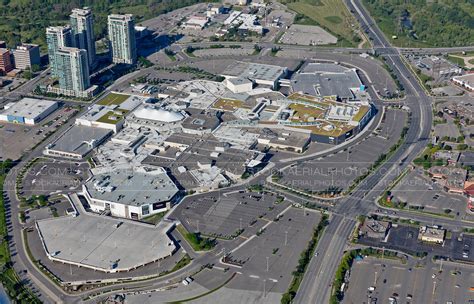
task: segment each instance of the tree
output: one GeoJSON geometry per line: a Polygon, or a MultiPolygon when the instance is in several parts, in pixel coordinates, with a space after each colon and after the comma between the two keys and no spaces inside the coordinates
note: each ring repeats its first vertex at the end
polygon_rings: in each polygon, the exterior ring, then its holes
{"type": "Polygon", "coordinates": [[[31,71],[35,73],[35,72],[39,72],[41,69],[40,65],[36,64],[33,64],[31,67],[31,71]]]}
{"type": "Polygon", "coordinates": [[[22,74],[23,78],[24,78],[28,80],[32,79],[34,76],[34,74],[30,71],[32,70],[25,70],[25,72],[24,70],[22,74]]]}

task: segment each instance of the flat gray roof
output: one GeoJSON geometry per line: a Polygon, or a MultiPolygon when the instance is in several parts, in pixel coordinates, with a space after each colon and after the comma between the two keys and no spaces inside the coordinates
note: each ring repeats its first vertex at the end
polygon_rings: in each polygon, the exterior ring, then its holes
{"type": "Polygon", "coordinates": [[[1,114],[22,117],[30,119],[34,119],[46,111],[53,107],[56,108],[58,107],[58,102],[42,99],[24,98],[20,100],[20,101],[6,105],[6,109],[1,112],[1,114]]]}
{"type": "Polygon", "coordinates": [[[132,170],[122,169],[118,169],[102,173],[96,174],[85,183],[87,190],[92,198],[112,202],[133,206],[139,206],[161,202],[166,202],[171,200],[177,193],[178,189],[174,183],[169,177],[163,168],[154,168],[140,167],[132,170]]]}
{"type": "Polygon", "coordinates": [[[79,154],[83,156],[90,152],[96,145],[106,139],[112,132],[112,130],[107,129],[84,126],[74,125],[59,138],[47,147],[47,149],[69,153],[79,154]]]}
{"type": "Polygon", "coordinates": [[[301,68],[301,73],[343,73],[349,69],[345,67],[337,64],[331,63],[308,63],[301,68]]]}
{"type": "Polygon", "coordinates": [[[222,75],[241,78],[246,78],[255,80],[259,79],[262,80],[275,81],[279,78],[286,72],[287,68],[279,66],[265,64],[236,61],[227,67],[222,73],[222,75]]]}
{"type": "Polygon", "coordinates": [[[336,96],[342,99],[350,99],[354,98],[354,95],[350,88],[359,88],[362,84],[355,70],[346,68],[335,64],[309,64],[291,78],[291,86],[293,91],[311,95],[324,97],[329,96],[336,96]]]}
{"type": "Polygon", "coordinates": [[[232,78],[228,79],[228,81],[235,85],[246,84],[252,83],[249,79],[245,78],[237,77],[239,78],[232,78]]]}
{"type": "Polygon", "coordinates": [[[217,111],[208,110],[204,110],[189,108],[185,111],[192,115],[183,120],[182,124],[182,128],[186,129],[197,130],[206,130],[210,129],[212,130],[216,128],[221,122],[220,117],[219,119],[217,111]]]}
{"type": "Polygon", "coordinates": [[[257,129],[251,129],[252,131],[260,134],[260,138],[269,140],[271,143],[284,145],[301,148],[302,150],[307,144],[311,137],[311,133],[307,133],[290,130],[282,129],[276,129],[264,128],[259,130],[257,129]]]}
{"type": "Polygon", "coordinates": [[[37,227],[43,242],[44,250],[55,260],[105,271],[111,271],[113,263],[117,263],[115,270],[125,270],[167,257],[175,251],[175,246],[166,233],[173,227],[171,223],[163,221],[156,226],[125,220],[121,220],[103,216],[82,213],[76,217],[67,216],[37,221],[37,227]]]}

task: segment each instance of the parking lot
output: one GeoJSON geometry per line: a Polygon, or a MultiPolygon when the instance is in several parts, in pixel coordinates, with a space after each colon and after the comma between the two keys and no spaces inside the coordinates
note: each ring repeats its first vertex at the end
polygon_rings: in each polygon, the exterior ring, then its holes
{"type": "Polygon", "coordinates": [[[284,44],[305,45],[314,45],[337,44],[337,38],[320,27],[316,26],[294,24],[290,26],[290,27],[281,38],[279,42],[284,44]]]}
{"type": "Polygon", "coordinates": [[[292,273],[296,267],[301,254],[306,248],[316,227],[321,219],[320,212],[308,211],[304,214],[302,209],[291,208],[276,222],[274,222],[267,226],[264,232],[254,238],[242,247],[230,254],[230,258],[234,261],[240,261],[243,265],[241,271],[242,275],[236,278],[226,286],[228,288],[249,291],[258,291],[262,296],[264,291],[263,282],[266,279],[265,293],[284,293],[287,289],[292,279],[292,273]]]}
{"type": "Polygon", "coordinates": [[[369,257],[353,263],[348,286],[342,303],[348,304],[363,303],[389,303],[389,298],[393,298],[399,303],[471,303],[473,295],[470,289],[474,284],[474,274],[472,266],[467,266],[449,263],[443,265],[435,264],[428,260],[421,261],[410,258],[406,264],[397,261],[385,259],[378,259],[369,257]],[[376,288],[372,291],[368,291],[371,287],[376,288]]]}
{"type": "Polygon", "coordinates": [[[226,56],[248,56],[253,54],[255,50],[252,48],[210,48],[208,49],[204,49],[196,50],[193,54],[198,57],[205,57],[226,56]]]}
{"type": "Polygon", "coordinates": [[[210,194],[206,196],[201,195],[196,198],[191,197],[187,200],[180,203],[178,212],[179,218],[189,231],[199,231],[203,234],[228,238],[235,234],[241,229],[245,229],[256,224],[260,217],[273,218],[280,212],[283,204],[275,204],[277,200],[277,195],[269,192],[262,193],[243,191],[221,194],[210,194]]]}
{"type": "MultiPolygon", "coordinates": [[[[283,176],[278,182],[283,185],[309,193],[324,195],[332,193],[339,193],[347,189],[356,177],[360,176],[367,172],[368,168],[376,161],[381,154],[388,152],[391,146],[397,142],[404,126],[402,122],[406,120],[407,113],[399,110],[388,110],[376,134],[371,134],[363,140],[352,146],[335,154],[299,163],[288,168],[283,171],[283,176]]],[[[318,145],[317,142],[312,145],[318,145]]]]}
{"type": "Polygon", "coordinates": [[[443,190],[443,187],[422,174],[421,169],[415,169],[408,174],[391,190],[393,197],[392,201],[396,203],[401,202],[407,203],[406,208],[417,209],[418,211],[422,211],[452,216],[462,219],[470,220],[474,219],[474,216],[468,213],[466,208],[467,202],[467,198],[463,196],[449,193],[443,190]]]}
{"type": "Polygon", "coordinates": [[[61,161],[50,159],[42,158],[37,162],[26,172],[22,183],[24,196],[28,197],[32,195],[49,195],[61,192],[68,192],[80,189],[82,182],[86,180],[89,174],[89,164],[86,162],[75,162],[61,161]]]}
{"type": "Polygon", "coordinates": [[[453,260],[474,263],[474,251],[471,249],[474,244],[474,236],[470,234],[465,234],[457,232],[448,232],[444,242],[442,245],[424,242],[418,240],[419,227],[407,226],[398,224],[398,225],[391,228],[386,242],[380,240],[367,237],[363,237],[359,238],[359,243],[369,246],[397,250],[413,255],[422,253],[441,256],[449,258],[453,260]]]}
{"type": "Polygon", "coordinates": [[[38,124],[33,126],[31,125],[16,124],[3,122],[0,122],[0,142],[2,143],[0,146],[0,160],[5,159],[10,159],[15,160],[19,159],[24,151],[31,149],[43,140],[47,136],[55,131],[73,115],[78,111],[71,107],[63,107],[51,114],[38,124]]]}
{"type": "Polygon", "coordinates": [[[456,138],[461,135],[458,128],[457,127],[453,122],[452,120],[444,124],[438,124],[434,126],[434,130],[435,134],[441,138],[446,137],[452,138],[456,138]]]}

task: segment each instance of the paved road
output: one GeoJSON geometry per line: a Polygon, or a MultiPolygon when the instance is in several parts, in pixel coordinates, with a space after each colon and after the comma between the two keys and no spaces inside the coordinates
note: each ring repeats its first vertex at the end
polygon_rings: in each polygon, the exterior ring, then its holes
{"type": "MultiPolygon", "coordinates": [[[[397,75],[405,89],[407,97],[406,104],[411,108],[411,120],[404,144],[393,154],[391,158],[359,185],[348,198],[335,208],[334,212],[353,218],[360,214],[365,215],[375,208],[375,200],[386,188],[387,179],[394,179],[397,175],[392,172],[407,166],[426,145],[428,141],[431,129],[432,121],[431,101],[405,65],[400,55],[399,50],[392,48],[381,32],[358,0],[349,0],[348,5],[355,13],[359,22],[370,31],[369,36],[373,38],[374,47],[378,52],[387,58],[387,63],[397,75]],[[404,159],[402,166],[397,165],[404,159]]],[[[338,233],[331,244],[324,243],[318,246],[325,258],[320,264],[324,264],[324,273],[317,272],[320,267],[313,265],[319,262],[313,258],[311,262],[295,299],[295,303],[327,303],[331,294],[331,290],[328,286],[333,279],[338,263],[333,261],[340,261],[343,254],[343,248],[351,232],[347,228],[347,221],[340,221],[336,219],[332,229],[338,233]]]]}
{"type": "MultiPolygon", "coordinates": [[[[374,203],[376,197],[384,191],[385,187],[380,181],[387,182],[394,178],[395,174],[387,174],[407,165],[427,143],[431,127],[431,100],[423,91],[411,73],[405,66],[400,56],[400,51],[410,51],[397,49],[390,46],[386,39],[360,4],[359,0],[351,0],[348,4],[357,14],[357,18],[362,25],[369,29],[376,51],[387,58],[387,64],[392,67],[405,88],[407,97],[406,104],[411,107],[412,117],[412,122],[407,134],[407,139],[404,145],[393,155],[391,159],[353,191],[352,195],[334,208],[330,223],[320,241],[317,248],[320,257],[312,260],[296,298],[296,303],[325,303],[329,297],[330,291],[330,285],[346,244],[346,240],[355,224],[356,215],[372,213],[377,208],[374,203]],[[403,166],[398,166],[400,160],[406,158],[403,166]]],[[[69,295],[64,293],[40,273],[36,271],[27,257],[21,239],[21,225],[18,221],[18,203],[14,194],[14,187],[17,171],[13,170],[11,174],[7,177],[5,191],[10,203],[11,212],[8,220],[12,227],[11,231],[13,238],[11,243],[13,251],[18,253],[12,257],[16,271],[28,269],[28,275],[42,291],[45,302],[65,302],[70,303],[80,301],[81,297],[69,295]]],[[[191,271],[204,264],[217,262],[218,257],[213,253],[197,257],[190,268],[170,276],[177,277],[183,273],[191,271]]],[[[169,277],[155,280],[146,283],[142,282],[122,284],[115,287],[151,288],[164,285],[169,277]]],[[[31,152],[16,169],[19,169],[30,160],[40,155],[45,143],[31,152]]],[[[427,215],[415,215],[400,213],[401,217],[406,216],[422,221],[432,221],[427,215]]],[[[323,49],[329,52],[363,52],[367,50],[346,49],[323,49]]],[[[300,46],[282,46],[289,49],[323,50],[315,47],[300,46]]],[[[15,96],[32,88],[36,85],[36,81],[32,81],[22,88],[15,96]]],[[[455,227],[455,223],[448,219],[435,220],[447,226],[455,227]]],[[[264,183],[266,175],[261,175],[252,182],[258,183],[264,183]]],[[[125,76],[113,86],[116,87],[118,82],[127,81],[136,75],[132,74],[125,76]]],[[[447,52],[453,49],[432,49],[423,51],[430,52],[447,52]]],[[[265,48],[274,47],[273,43],[266,42],[259,45],[265,48]]],[[[61,134],[70,123],[62,127],[56,134],[61,134]]],[[[198,43],[194,46],[205,46],[212,43],[198,43]]],[[[460,48],[455,51],[468,50],[471,48],[460,48]]],[[[276,164],[275,169],[279,168],[285,164],[276,164]]],[[[177,45],[176,48],[184,48],[186,45],[177,45]]],[[[245,186],[237,186],[234,190],[245,186]]],[[[253,43],[247,45],[253,48],[253,43]]],[[[86,292],[82,296],[86,295],[91,292],[86,292]]],[[[292,199],[298,199],[295,195],[292,199]]]]}

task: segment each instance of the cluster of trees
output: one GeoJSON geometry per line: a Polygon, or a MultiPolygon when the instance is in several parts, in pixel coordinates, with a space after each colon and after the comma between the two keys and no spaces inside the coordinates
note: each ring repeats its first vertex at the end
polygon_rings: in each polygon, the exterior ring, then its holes
{"type": "Polygon", "coordinates": [[[92,8],[95,18],[95,24],[94,29],[97,39],[103,38],[106,34],[107,28],[107,15],[113,13],[130,13],[135,15],[137,22],[154,17],[160,14],[204,1],[202,0],[182,0],[178,1],[166,0],[40,0],[22,1],[2,0],[0,3],[0,40],[6,40],[9,46],[13,46],[23,42],[40,44],[45,49],[45,28],[48,26],[61,25],[68,22],[70,12],[74,8],[87,6],[92,8]]]}
{"type": "Polygon", "coordinates": [[[463,46],[472,44],[472,37],[474,37],[474,6],[472,0],[459,0],[439,1],[413,0],[408,2],[396,0],[364,0],[364,2],[370,10],[372,14],[379,22],[382,21],[386,24],[381,28],[392,32],[387,34],[409,35],[410,39],[422,41],[431,46],[463,46]]]}

